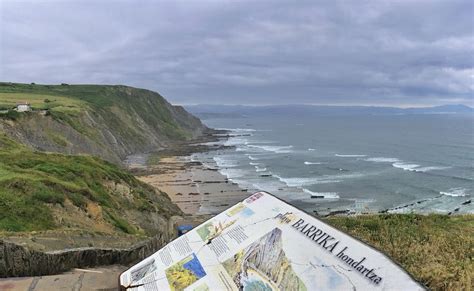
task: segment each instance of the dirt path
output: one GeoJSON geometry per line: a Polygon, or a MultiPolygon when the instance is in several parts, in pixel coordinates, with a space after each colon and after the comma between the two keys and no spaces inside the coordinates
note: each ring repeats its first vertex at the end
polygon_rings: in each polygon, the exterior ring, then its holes
{"type": "Polygon", "coordinates": [[[0,278],[0,290],[5,291],[34,291],[67,290],[77,291],[96,290],[117,290],[118,286],[118,277],[121,272],[127,269],[127,267],[115,265],[113,266],[101,267],[89,269],[77,269],[58,275],[34,277],[4,278],[0,278]]]}

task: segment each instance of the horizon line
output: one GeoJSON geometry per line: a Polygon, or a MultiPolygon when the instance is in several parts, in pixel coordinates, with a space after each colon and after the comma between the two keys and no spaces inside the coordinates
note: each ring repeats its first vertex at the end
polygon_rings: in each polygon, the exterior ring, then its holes
{"type": "Polygon", "coordinates": [[[394,105],[372,104],[333,104],[303,103],[299,103],[277,104],[229,104],[207,103],[173,103],[173,105],[182,106],[227,106],[258,107],[281,106],[310,106],[333,107],[364,107],[387,108],[397,108],[401,109],[420,108],[432,108],[446,106],[464,106],[469,108],[474,109],[474,107],[472,106],[461,103],[449,103],[438,105],[418,105],[414,104],[406,105],[394,105]]]}

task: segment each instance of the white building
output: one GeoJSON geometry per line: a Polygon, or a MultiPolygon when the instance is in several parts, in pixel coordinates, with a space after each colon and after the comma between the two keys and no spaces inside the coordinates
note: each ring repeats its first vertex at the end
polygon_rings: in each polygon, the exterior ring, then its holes
{"type": "Polygon", "coordinates": [[[24,102],[26,103],[21,103],[17,104],[16,109],[16,111],[20,112],[24,112],[31,111],[31,107],[28,102],[24,102]]]}

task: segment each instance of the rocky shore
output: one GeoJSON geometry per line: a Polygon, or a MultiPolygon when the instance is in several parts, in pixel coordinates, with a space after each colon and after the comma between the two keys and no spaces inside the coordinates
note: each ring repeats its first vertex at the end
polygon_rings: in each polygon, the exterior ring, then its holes
{"type": "Polygon", "coordinates": [[[152,186],[159,191],[166,193],[170,198],[185,214],[192,216],[217,214],[250,195],[247,189],[243,189],[223,175],[219,173],[217,166],[213,167],[191,159],[192,153],[221,150],[227,148],[219,141],[228,137],[226,131],[215,131],[210,134],[192,142],[145,155],[135,156],[128,160],[128,166],[138,179],[152,186]]]}
{"type": "Polygon", "coordinates": [[[157,189],[168,194],[170,198],[184,213],[189,215],[202,214],[215,214],[222,211],[245,198],[250,194],[245,189],[241,189],[238,185],[230,181],[216,170],[212,168],[209,168],[198,162],[193,162],[181,157],[168,157],[162,159],[159,164],[162,173],[139,176],[136,177],[142,181],[151,185],[157,189]]]}

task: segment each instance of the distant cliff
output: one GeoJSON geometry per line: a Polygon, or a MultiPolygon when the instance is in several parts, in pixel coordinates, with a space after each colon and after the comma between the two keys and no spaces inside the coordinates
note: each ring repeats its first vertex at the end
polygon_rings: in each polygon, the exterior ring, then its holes
{"type": "Polygon", "coordinates": [[[167,102],[160,94],[147,90],[123,86],[95,85],[40,85],[32,84],[0,83],[0,131],[20,142],[38,150],[74,154],[91,154],[115,162],[123,160],[127,155],[145,152],[168,146],[176,142],[198,137],[208,130],[198,119],[179,106],[174,106],[167,102]],[[13,109],[19,103],[28,103],[33,110],[29,112],[17,112],[13,109]]]}

